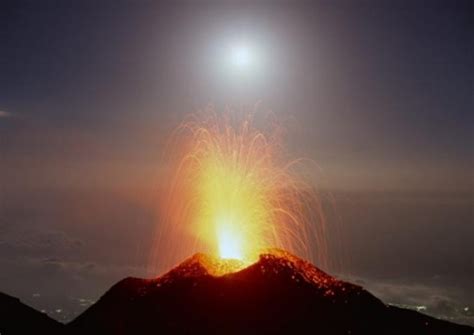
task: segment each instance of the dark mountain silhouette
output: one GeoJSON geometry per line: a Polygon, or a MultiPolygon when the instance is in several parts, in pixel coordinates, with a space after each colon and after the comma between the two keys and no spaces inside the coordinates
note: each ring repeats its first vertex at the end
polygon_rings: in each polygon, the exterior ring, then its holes
{"type": "Polygon", "coordinates": [[[43,334],[63,334],[66,328],[64,325],[52,319],[45,314],[38,311],[22,303],[18,299],[2,293],[0,293],[0,334],[5,335],[43,334]]]}
{"type": "Polygon", "coordinates": [[[163,276],[155,279],[127,278],[116,284],[98,302],[66,326],[69,332],[75,334],[284,334],[394,334],[460,334],[473,335],[474,328],[435,319],[416,312],[386,305],[359,286],[335,279],[309,263],[286,252],[274,250],[270,253],[261,255],[259,261],[243,270],[218,277],[212,274],[218,265],[208,256],[197,254],[184,262],[163,276]]]}

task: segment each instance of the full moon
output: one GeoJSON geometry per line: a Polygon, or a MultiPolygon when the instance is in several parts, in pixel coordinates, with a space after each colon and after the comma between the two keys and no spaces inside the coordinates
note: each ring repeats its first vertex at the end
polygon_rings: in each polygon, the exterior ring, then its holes
{"type": "Polygon", "coordinates": [[[242,43],[240,44],[236,44],[230,47],[230,64],[233,70],[239,72],[246,72],[250,71],[255,68],[257,61],[257,54],[255,48],[247,44],[242,43]]]}

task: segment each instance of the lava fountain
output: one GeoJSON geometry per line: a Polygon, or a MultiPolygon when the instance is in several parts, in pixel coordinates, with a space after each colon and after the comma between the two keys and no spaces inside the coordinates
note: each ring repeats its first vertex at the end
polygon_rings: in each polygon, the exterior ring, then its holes
{"type": "Polygon", "coordinates": [[[268,117],[263,128],[259,130],[254,121],[255,113],[235,114],[229,112],[218,114],[212,108],[189,116],[175,131],[167,147],[166,161],[171,167],[167,185],[163,194],[160,222],[154,243],[152,265],[169,266],[196,252],[204,252],[226,261],[225,272],[234,271],[253,263],[264,250],[275,247],[287,250],[323,265],[326,257],[325,221],[320,200],[313,188],[298,172],[304,159],[289,159],[282,142],[285,127],[268,117]]]}

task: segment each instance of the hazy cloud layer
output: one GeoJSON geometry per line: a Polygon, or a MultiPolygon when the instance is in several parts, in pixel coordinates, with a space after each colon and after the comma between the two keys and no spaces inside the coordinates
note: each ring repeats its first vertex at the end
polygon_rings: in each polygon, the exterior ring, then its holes
{"type": "Polygon", "coordinates": [[[362,286],[387,304],[392,304],[400,307],[412,309],[428,315],[459,323],[474,325],[474,284],[467,278],[452,278],[440,276],[436,276],[429,278],[418,278],[398,280],[390,279],[374,279],[355,277],[349,277],[346,279],[362,286]],[[459,284],[464,281],[464,285],[459,284]]]}

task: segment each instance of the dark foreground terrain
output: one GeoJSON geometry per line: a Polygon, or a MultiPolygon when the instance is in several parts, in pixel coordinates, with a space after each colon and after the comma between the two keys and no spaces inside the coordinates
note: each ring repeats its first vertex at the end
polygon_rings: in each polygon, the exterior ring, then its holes
{"type": "Polygon", "coordinates": [[[217,334],[411,334],[473,335],[474,328],[435,319],[416,312],[386,305],[361,287],[335,279],[308,263],[283,251],[273,251],[260,256],[259,261],[240,271],[222,276],[211,275],[216,265],[212,259],[202,254],[197,254],[161,277],[154,279],[127,278],[119,282],[103,295],[99,301],[70,323],[63,325],[5,295],[0,296],[0,335],[21,334],[217,334]]]}

